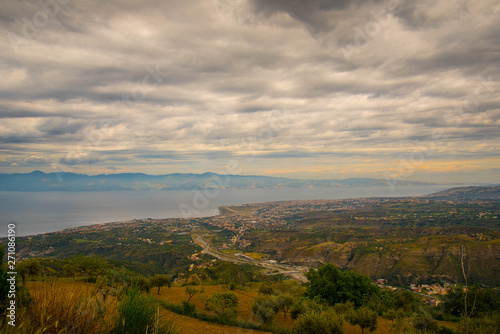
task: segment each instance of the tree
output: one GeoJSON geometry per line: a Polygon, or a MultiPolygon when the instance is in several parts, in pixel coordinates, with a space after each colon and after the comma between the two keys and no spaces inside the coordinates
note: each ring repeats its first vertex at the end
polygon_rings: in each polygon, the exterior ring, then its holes
{"type": "Polygon", "coordinates": [[[224,292],[220,293],[216,293],[206,300],[205,304],[208,310],[212,310],[220,317],[226,319],[232,319],[236,318],[237,314],[238,299],[234,293],[228,292],[224,292]]]}
{"type": "Polygon", "coordinates": [[[69,263],[65,263],[62,265],[62,269],[63,275],[68,276],[72,276],[74,280],[75,282],[76,280],[76,276],[78,272],[78,267],[73,264],[68,262],[69,263]]]}
{"type": "Polygon", "coordinates": [[[79,255],[73,257],[69,259],[69,263],[77,267],[79,271],[84,273],[88,275],[91,282],[95,282],[96,277],[105,273],[109,266],[108,262],[104,258],[96,256],[91,256],[79,255]]]}
{"type": "Polygon", "coordinates": [[[158,296],[160,293],[160,288],[165,285],[169,287],[171,286],[171,281],[169,277],[165,275],[156,274],[155,276],[150,279],[150,283],[151,283],[153,287],[157,287],[158,289],[158,296]]]}
{"type": "Polygon", "coordinates": [[[312,333],[317,334],[342,334],[344,331],[344,327],[342,318],[336,314],[331,312],[323,312],[321,313],[307,313],[301,316],[298,320],[292,332],[294,334],[308,334],[312,333]]]}
{"type": "Polygon", "coordinates": [[[438,325],[437,321],[433,319],[430,315],[426,314],[420,314],[422,315],[418,315],[411,318],[411,323],[414,328],[420,333],[435,333],[438,329],[438,325]]]}
{"type": "Polygon", "coordinates": [[[363,306],[349,316],[349,321],[353,326],[358,325],[362,328],[362,334],[364,334],[365,328],[368,328],[370,332],[376,330],[378,320],[377,313],[369,308],[365,306],[363,306]]]}
{"type": "Polygon", "coordinates": [[[463,317],[467,328],[469,317],[468,319],[465,312],[466,306],[469,311],[468,315],[475,317],[488,314],[500,309],[500,297],[495,292],[495,290],[486,288],[482,288],[477,284],[469,285],[467,291],[463,285],[458,285],[451,289],[449,289],[445,297],[444,308],[445,312],[458,317],[463,317]],[[473,298],[466,299],[466,294],[473,298]]]}
{"type": "Polygon", "coordinates": [[[418,298],[416,294],[410,291],[406,290],[400,290],[402,289],[392,292],[396,299],[396,309],[401,310],[405,313],[412,313],[417,311],[422,304],[422,303],[418,298]]]}
{"type": "Polygon", "coordinates": [[[270,283],[266,282],[260,286],[258,290],[259,293],[265,295],[271,295],[275,292],[273,288],[270,283]]]}
{"type": "Polygon", "coordinates": [[[21,277],[24,285],[25,285],[27,275],[28,276],[35,276],[39,274],[42,269],[42,267],[39,262],[38,259],[35,259],[31,258],[33,259],[28,259],[21,261],[17,263],[16,268],[18,273],[21,277]]]}
{"type": "Polygon", "coordinates": [[[323,301],[330,305],[351,301],[358,307],[365,301],[378,292],[379,288],[373,285],[370,279],[363,275],[351,271],[341,272],[338,268],[331,264],[326,265],[318,268],[317,270],[311,269],[306,275],[309,281],[306,292],[306,296],[310,298],[318,297],[323,301]]]}
{"type": "MultiPolygon", "coordinates": [[[[474,318],[469,319],[468,327],[467,330],[472,334],[498,334],[500,331],[500,315],[497,311],[497,313],[485,316],[474,318]]],[[[462,334],[466,332],[466,328],[465,319],[463,319],[459,325],[459,329],[458,333],[462,334]]]]}
{"type": "Polygon", "coordinates": [[[227,286],[229,286],[230,283],[234,282],[234,275],[232,274],[230,269],[229,268],[225,270],[220,274],[220,277],[223,283],[227,286]]]}
{"type": "Polygon", "coordinates": [[[354,303],[353,303],[349,301],[345,303],[339,303],[334,305],[333,308],[334,312],[340,315],[344,315],[348,316],[352,314],[354,311],[354,303]]]}
{"type": "Polygon", "coordinates": [[[297,319],[301,315],[309,313],[321,313],[327,310],[329,306],[323,305],[325,304],[320,303],[318,298],[310,299],[303,297],[292,307],[290,311],[292,319],[297,319]]]}
{"type": "Polygon", "coordinates": [[[201,289],[197,289],[196,287],[192,286],[186,286],[185,292],[189,297],[187,301],[188,305],[194,295],[198,293],[204,293],[204,289],[202,286],[201,289]]]}
{"type": "Polygon", "coordinates": [[[134,277],[132,281],[132,287],[139,289],[139,290],[144,292],[149,293],[152,287],[151,282],[146,278],[143,276],[139,275],[135,277],[134,277]]]}
{"type": "Polygon", "coordinates": [[[262,323],[267,324],[271,323],[275,315],[280,309],[276,297],[262,296],[256,298],[253,303],[252,308],[253,313],[257,316],[262,323]]]}
{"type": "Polygon", "coordinates": [[[276,298],[279,309],[283,311],[284,317],[287,318],[287,314],[290,309],[295,303],[295,298],[288,294],[281,294],[283,295],[278,295],[276,298]]]}

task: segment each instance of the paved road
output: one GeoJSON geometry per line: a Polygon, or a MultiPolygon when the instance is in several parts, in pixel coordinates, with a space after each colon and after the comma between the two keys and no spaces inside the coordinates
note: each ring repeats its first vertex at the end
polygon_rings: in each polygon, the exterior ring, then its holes
{"type": "Polygon", "coordinates": [[[192,236],[195,243],[199,244],[203,249],[204,253],[208,254],[217,258],[220,260],[227,261],[239,264],[243,264],[245,263],[260,266],[264,268],[268,269],[272,271],[277,271],[272,275],[279,274],[283,274],[302,283],[306,283],[308,281],[306,277],[300,272],[296,270],[292,270],[288,268],[264,262],[251,260],[227,254],[221,252],[211,245],[201,236],[194,233],[192,236]]]}

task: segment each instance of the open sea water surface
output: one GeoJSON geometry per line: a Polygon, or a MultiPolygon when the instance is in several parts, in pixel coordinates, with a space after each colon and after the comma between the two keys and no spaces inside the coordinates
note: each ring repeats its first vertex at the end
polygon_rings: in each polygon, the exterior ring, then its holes
{"type": "Polygon", "coordinates": [[[223,190],[210,193],[206,196],[200,191],[177,190],[163,191],[99,191],[77,192],[62,191],[34,192],[0,191],[0,237],[5,237],[7,233],[7,225],[14,221],[16,225],[16,236],[31,235],[57,231],[73,227],[134,219],[153,218],[182,218],[187,216],[196,217],[216,215],[220,206],[288,200],[327,199],[339,199],[369,197],[395,197],[424,195],[453,187],[449,185],[427,185],[423,186],[398,186],[393,190],[388,186],[341,188],[316,188],[223,190]]]}

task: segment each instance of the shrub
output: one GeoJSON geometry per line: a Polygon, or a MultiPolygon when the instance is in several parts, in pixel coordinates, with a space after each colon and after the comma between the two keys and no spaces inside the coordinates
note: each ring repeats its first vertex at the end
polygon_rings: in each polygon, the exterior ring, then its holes
{"type": "Polygon", "coordinates": [[[267,283],[262,284],[259,288],[258,292],[261,294],[266,295],[272,295],[274,293],[274,289],[273,288],[270,284],[266,282],[267,283]]]}
{"type": "Polygon", "coordinates": [[[220,317],[226,319],[232,319],[236,318],[237,314],[238,299],[234,293],[226,292],[216,293],[206,300],[206,305],[207,309],[213,311],[220,317]]]}
{"type": "MultiPolygon", "coordinates": [[[[480,318],[469,318],[469,327],[468,334],[496,334],[500,333],[500,314],[496,313],[498,314],[484,316],[480,318]]],[[[466,333],[465,326],[465,319],[462,319],[459,328],[459,334],[466,333]]]]}
{"type": "Polygon", "coordinates": [[[120,304],[119,303],[118,312],[119,312],[113,332],[115,334],[127,334],[146,333],[146,331],[151,331],[152,333],[169,334],[177,333],[177,331],[171,322],[162,322],[159,315],[158,304],[150,297],[142,294],[136,289],[132,289],[127,294],[120,304]]]}
{"type": "Polygon", "coordinates": [[[330,312],[324,312],[320,313],[308,313],[301,316],[293,329],[292,334],[308,334],[312,333],[317,334],[340,334],[344,333],[344,327],[342,317],[334,313],[330,312]]]}
{"type": "Polygon", "coordinates": [[[138,289],[140,291],[149,293],[152,287],[151,283],[148,279],[143,276],[136,276],[132,281],[132,288],[138,289]]]}
{"type": "Polygon", "coordinates": [[[354,310],[354,303],[353,303],[349,301],[345,303],[338,303],[333,306],[333,309],[335,313],[342,315],[350,315],[354,310]]]}
{"type": "Polygon", "coordinates": [[[190,303],[187,301],[183,301],[182,304],[182,308],[184,316],[185,315],[189,315],[187,316],[194,315],[196,312],[196,307],[195,305],[190,303]]]}
{"type": "Polygon", "coordinates": [[[253,303],[252,308],[253,313],[257,316],[262,323],[267,324],[271,323],[275,315],[279,310],[279,306],[277,302],[276,298],[270,297],[266,297],[262,296],[255,299],[253,303]]]}
{"type": "Polygon", "coordinates": [[[327,310],[327,307],[318,301],[318,298],[312,299],[308,299],[302,298],[294,305],[292,307],[290,311],[291,315],[294,320],[298,318],[301,314],[310,313],[320,313],[327,310]]]}
{"type": "Polygon", "coordinates": [[[369,308],[365,306],[360,308],[349,316],[349,320],[352,325],[359,325],[362,330],[362,334],[364,334],[364,329],[368,329],[370,332],[376,330],[378,318],[377,317],[377,313],[369,308]]]}
{"type": "Polygon", "coordinates": [[[437,321],[433,319],[428,315],[423,314],[425,315],[421,315],[414,317],[411,321],[411,322],[414,328],[420,332],[429,332],[433,333],[437,331],[438,329],[437,321]]]}
{"type": "Polygon", "coordinates": [[[198,293],[204,293],[204,288],[202,287],[199,289],[193,286],[186,286],[185,290],[185,294],[189,296],[187,302],[188,304],[193,297],[195,295],[198,293]]]}
{"type": "Polygon", "coordinates": [[[290,295],[287,294],[277,295],[276,299],[277,305],[278,303],[278,308],[283,311],[284,316],[286,319],[288,311],[292,308],[295,302],[295,298],[290,295]]]}

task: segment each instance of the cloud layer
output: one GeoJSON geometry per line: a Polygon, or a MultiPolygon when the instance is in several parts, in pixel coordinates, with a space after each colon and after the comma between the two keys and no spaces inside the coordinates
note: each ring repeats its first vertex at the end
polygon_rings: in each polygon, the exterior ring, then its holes
{"type": "Polygon", "coordinates": [[[23,172],[39,169],[48,172],[59,170],[91,173],[137,171],[152,173],[222,171],[235,160],[244,174],[266,174],[275,176],[333,178],[357,176],[392,177],[426,180],[485,182],[500,182],[499,164],[500,74],[500,4],[493,0],[430,1],[408,2],[399,1],[251,0],[107,2],[95,1],[43,0],[37,4],[18,1],[3,2],[0,17],[1,50],[0,61],[0,136],[2,155],[0,162],[3,172],[23,172]]]}

